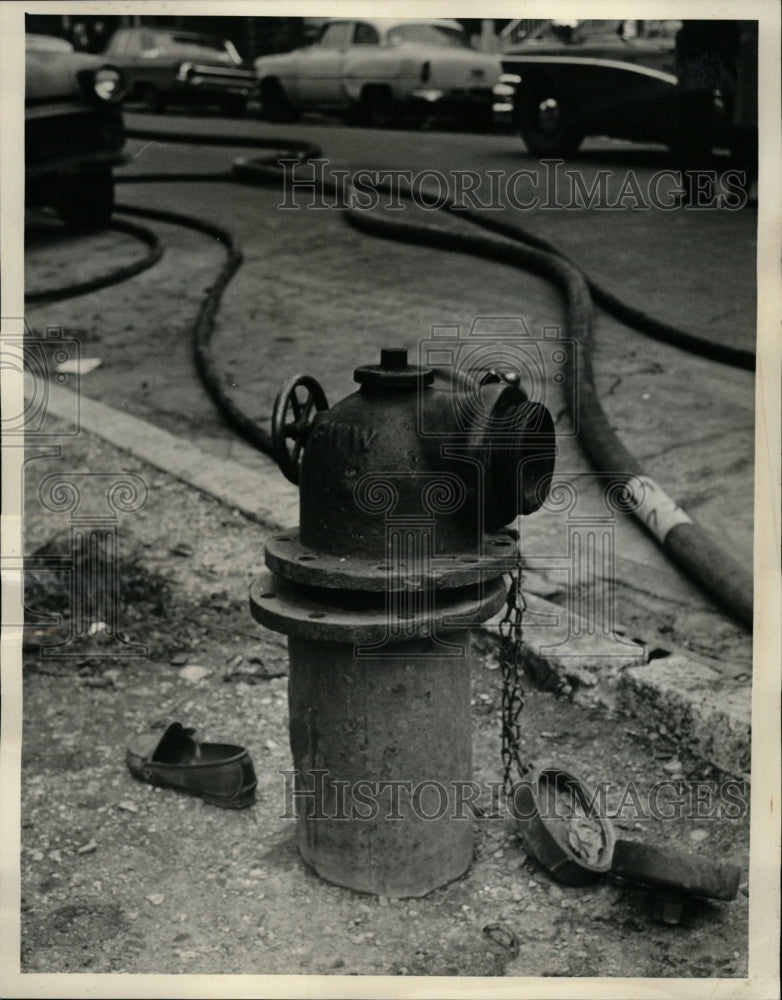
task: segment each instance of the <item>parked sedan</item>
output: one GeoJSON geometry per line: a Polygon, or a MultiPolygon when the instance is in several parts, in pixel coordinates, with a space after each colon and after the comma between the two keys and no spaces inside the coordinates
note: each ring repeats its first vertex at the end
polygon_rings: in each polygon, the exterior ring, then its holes
{"type": "Polygon", "coordinates": [[[328,19],[313,44],[289,53],[259,57],[255,62],[265,117],[275,121],[291,121],[302,109],[335,112],[347,118],[381,127],[394,125],[406,114],[456,118],[474,125],[491,124],[495,99],[494,87],[500,83],[501,71],[499,57],[474,51],[460,23],[452,20],[396,19],[328,19]]]}
{"type": "Polygon", "coordinates": [[[116,106],[125,94],[125,81],[121,72],[101,57],[74,52],[70,43],[57,38],[28,34],[26,40],[25,140],[26,204],[53,206],[68,225],[84,229],[105,225],[111,217],[114,203],[114,186],[112,167],[123,162],[124,129],[122,117],[116,106]]]}
{"type": "Polygon", "coordinates": [[[207,35],[173,29],[136,27],[117,29],[104,54],[124,71],[127,77],[131,98],[142,101],[149,111],[161,112],[170,103],[184,103],[217,104],[226,114],[237,115],[245,114],[248,99],[257,86],[253,68],[244,65],[231,41],[207,35]]]}
{"type": "Polygon", "coordinates": [[[627,139],[676,143],[675,89],[675,33],[681,22],[602,21],[570,22],[546,21],[517,44],[511,44],[501,56],[503,69],[519,81],[515,101],[516,124],[528,150],[535,155],[566,155],[575,151],[586,135],[606,135],[627,139]]]}

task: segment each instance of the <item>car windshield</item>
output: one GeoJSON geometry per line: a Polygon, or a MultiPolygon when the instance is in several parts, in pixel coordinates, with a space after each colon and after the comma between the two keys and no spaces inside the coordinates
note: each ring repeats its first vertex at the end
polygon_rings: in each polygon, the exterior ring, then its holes
{"type": "Polygon", "coordinates": [[[241,60],[232,43],[218,38],[160,33],[153,34],[154,48],[162,53],[170,53],[181,57],[209,59],[227,63],[238,64],[241,60]]]}
{"type": "Polygon", "coordinates": [[[469,42],[465,34],[456,28],[427,24],[413,24],[397,25],[389,30],[387,37],[388,45],[395,46],[410,44],[449,48],[469,48],[469,42]]]}

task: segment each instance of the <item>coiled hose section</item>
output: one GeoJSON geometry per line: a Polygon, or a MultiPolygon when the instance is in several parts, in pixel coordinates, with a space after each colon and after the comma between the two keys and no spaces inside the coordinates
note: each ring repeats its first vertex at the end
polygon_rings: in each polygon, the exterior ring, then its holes
{"type": "MultiPolygon", "coordinates": [[[[568,330],[581,349],[569,355],[564,372],[572,419],[580,443],[598,471],[608,473],[625,485],[627,511],[633,511],[674,563],[749,631],[753,626],[753,576],[683,512],[648,475],[611,428],[595,389],[591,355],[593,298],[616,318],[645,334],[702,356],[748,370],[754,370],[755,358],[753,352],[714,343],[663,322],[626,303],[586,275],[554,245],[512,223],[485,216],[452,203],[441,206],[487,231],[480,233],[462,233],[428,222],[415,222],[355,209],[342,199],[346,189],[324,174],[317,182],[323,192],[340,199],[346,220],[356,229],[377,236],[495,260],[534,273],[555,284],[564,297],[568,330]],[[643,497],[649,490],[672,516],[658,525],[643,497]]],[[[222,294],[243,261],[242,251],[230,233],[221,226],[181,213],[117,205],[117,212],[188,227],[216,238],[226,249],[226,261],[202,301],[193,328],[194,362],[205,387],[231,427],[253,446],[274,457],[270,435],[236,405],[224,388],[209,346],[222,294]]],[[[222,181],[280,185],[284,175],[278,162],[282,157],[304,162],[322,155],[317,146],[305,141],[259,139],[235,136],[207,137],[197,134],[164,135],[153,131],[133,129],[126,133],[131,138],[169,142],[274,150],[277,155],[259,159],[240,158],[226,173],[142,174],[115,178],[120,183],[203,181],[222,181]]],[[[75,294],[90,290],[88,281],[75,294]]],[[[97,281],[113,283],[109,275],[97,281]]],[[[377,184],[380,192],[390,188],[377,184]]]]}

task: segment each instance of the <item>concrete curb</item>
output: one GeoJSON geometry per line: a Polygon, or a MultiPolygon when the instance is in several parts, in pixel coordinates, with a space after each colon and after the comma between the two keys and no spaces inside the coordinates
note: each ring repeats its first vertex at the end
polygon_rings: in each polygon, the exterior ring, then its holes
{"type": "MultiPolygon", "coordinates": [[[[523,631],[522,659],[526,675],[540,687],[563,695],[587,708],[598,708],[637,719],[645,730],[662,732],[678,742],[684,749],[728,774],[747,779],[750,771],[751,685],[738,682],[705,660],[687,652],[655,648],[652,656],[649,647],[614,633],[596,633],[589,622],[563,607],[528,592],[523,631]]],[[[498,638],[496,615],[489,624],[490,633],[498,638]]]]}
{"type": "MultiPolygon", "coordinates": [[[[750,763],[751,687],[737,682],[690,652],[658,650],[652,659],[646,646],[622,637],[621,632],[597,633],[588,621],[534,593],[528,593],[524,624],[523,661],[526,674],[540,687],[566,696],[580,704],[636,717],[650,730],[661,729],[682,743],[691,752],[731,775],[747,776],[750,763]]],[[[136,458],[160,469],[273,530],[294,527],[298,522],[298,490],[283,479],[273,460],[258,454],[259,471],[208,453],[186,441],[143,420],[50,383],[47,407],[54,416],[70,422],[78,412],[80,427],[136,458]]],[[[484,626],[497,639],[499,614],[484,626]]],[[[26,396],[33,391],[32,383],[25,381],[26,396]]]]}
{"type": "MultiPolygon", "coordinates": [[[[291,528],[298,524],[298,490],[281,476],[276,464],[262,453],[258,453],[259,472],[255,472],[240,463],[207,453],[187,441],[128,413],[123,412],[62,387],[48,383],[47,410],[57,418],[71,423],[77,413],[80,427],[139,459],[168,473],[274,530],[291,528]]],[[[25,397],[31,399],[34,388],[32,381],[25,377],[25,397]]]]}

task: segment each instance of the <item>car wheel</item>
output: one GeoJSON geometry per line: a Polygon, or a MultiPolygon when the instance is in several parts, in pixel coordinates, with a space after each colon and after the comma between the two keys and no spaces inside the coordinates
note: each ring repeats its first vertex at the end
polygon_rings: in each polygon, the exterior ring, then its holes
{"type": "Polygon", "coordinates": [[[555,86],[543,79],[531,81],[527,86],[523,86],[518,97],[517,123],[520,134],[529,152],[535,155],[569,155],[578,149],[584,137],[574,123],[572,110],[561,97],[555,86]]]}
{"type": "Polygon", "coordinates": [[[220,105],[223,112],[226,116],[239,118],[245,116],[247,108],[247,99],[239,95],[232,95],[222,98],[220,105]]]}
{"type": "Polygon", "coordinates": [[[362,100],[364,111],[364,118],[367,124],[377,128],[390,128],[399,124],[401,116],[399,107],[390,90],[386,86],[366,89],[362,96],[362,100]]]}
{"type": "Polygon", "coordinates": [[[143,107],[148,111],[154,113],[159,113],[165,110],[166,103],[162,94],[158,88],[151,84],[146,84],[140,89],[139,94],[143,107]]]}
{"type": "Polygon", "coordinates": [[[62,176],[57,185],[57,194],[54,206],[65,224],[75,230],[86,231],[105,227],[110,221],[114,207],[114,180],[110,168],[62,176]]]}
{"type": "Polygon", "coordinates": [[[277,123],[289,123],[295,121],[298,116],[296,111],[291,104],[285,91],[281,84],[275,80],[268,80],[263,82],[261,89],[261,98],[263,115],[267,120],[277,123]]]}

